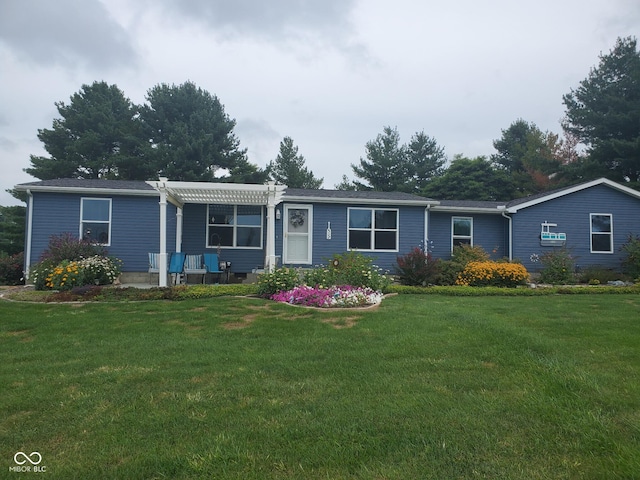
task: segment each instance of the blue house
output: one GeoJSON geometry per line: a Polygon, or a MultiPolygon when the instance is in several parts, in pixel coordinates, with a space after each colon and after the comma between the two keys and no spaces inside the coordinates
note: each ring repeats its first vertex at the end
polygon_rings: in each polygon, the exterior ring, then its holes
{"type": "MultiPolygon", "coordinates": [[[[355,250],[372,257],[380,268],[392,271],[398,257],[427,241],[435,258],[449,258],[454,245],[465,244],[481,246],[495,258],[519,259],[530,271],[536,271],[538,258],[547,252],[564,246],[570,250],[581,266],[595,265],[619,269],[622,257],[620,249],[630,234],[640,235],[640,192],[606,179],[600,179],[563,189],[509,202],[441,201],[398,192],[349,191],[297,189],[271,183],[263,185],[222,184],[199,182],[173,182],[163,178],[150,182],[66,179],[39,181],[19,185],[15,188],[28,194],[25,270],[38,261],[51,236],[69,232],[106,246],[110,254],[123,260],[123,276],[131,278],[148,272],[148,253],[160,253],[160,272],[165,272],[169,253],[179,251],[189,254],[218,253],[237,277],[281,265],[308,267],[327,262],[334,254],[355,250]]],[[[166,285],[167,273],[161,273],[159,284],[166,285]]]]}

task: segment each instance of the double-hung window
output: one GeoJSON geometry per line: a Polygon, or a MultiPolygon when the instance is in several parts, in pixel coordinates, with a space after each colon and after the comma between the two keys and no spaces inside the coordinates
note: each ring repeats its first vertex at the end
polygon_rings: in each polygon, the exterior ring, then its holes
{"type": "Polygon", "coordinates": [[[262,206],[242,205],[208,205],[207,247],[214,248],[219,246],[226,247],[249,248],[261,248],[263,241],[263,210],[262,206]]]}
{"type": "Polygon", "coordinates": [[[591,253],[613,253],[613,223],[611,214],[590,214],[590,221],[591,253]]]}
{"type": "Polygon", "coordinates": [[[348,248],[351,249],[375,251],[398,251],[398,209],[391,209],[348,208],[348,248]]]}
{"type": "Polygon", "coordinates": [[[80,237],[93,243],[105,245],[109,246],[111,237],[111,199],[93,198],[81,198],[80,221],[80,237]]]}
{"type": "Polygon", "coordinates": [[[454,246],[466,245],[473,246],[473,217],[452,217],[452,250],[454,246]]]}

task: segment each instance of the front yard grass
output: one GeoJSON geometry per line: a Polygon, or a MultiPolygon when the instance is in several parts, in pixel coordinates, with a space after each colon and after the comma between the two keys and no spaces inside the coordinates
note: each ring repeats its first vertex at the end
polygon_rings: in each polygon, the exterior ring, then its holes
{"type": "Polygon", "coordinates": [[[174,479],[186,478],[247,479],[640,479],[640,296],[636,294],[602,295],[555,295],[524,297],[460,297],[406,294],[386,298],[378,309],[357,311],[312,311],[255,298],[220,298],[119,303],[37,304],[0,301],[0,478],[17,478],[11,470],[16,452],[40,452],[47,478],[174,479]]]}

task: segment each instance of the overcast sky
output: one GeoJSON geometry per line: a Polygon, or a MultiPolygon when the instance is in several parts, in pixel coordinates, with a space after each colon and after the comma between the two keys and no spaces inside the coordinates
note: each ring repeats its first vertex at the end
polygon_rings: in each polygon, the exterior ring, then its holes
{"type": "Polygon", "coordinates": [[[179,84],[189,80],[218,97],[229,116],[238,122],[235,131],[251,162],[263,167],[277,155],[282,137],[290,135],[316,176],[324,178],[324,188],[333,188],[345,173],[353,179],[350,165],[366,155],[365,144],[380,134],[385,126],[397,127],[404,144],[419,130],[436,139],[450,159],[457,153],[470,157],[494,154],[492,142],[519,117],[545,130],[561,133],[562,95],[574,90],[598,62],[598,55],[612,50],[617,37],[637,36],[640,31],[640,3],[636,0],[540,0],[531,3],[508,0],[441,0],[137,0],[1,0],[0,7],[0,205],[18,204],[5,190],[17,184],[36,180],[22,171],[30,165],[29,154],[46,155],[36,130],[50,127],[58,115],[54,102],[66,101],[85,84],[103,80],[118,87],[135,103],[144,103],[146,92],[158,83],[179,84]]]}

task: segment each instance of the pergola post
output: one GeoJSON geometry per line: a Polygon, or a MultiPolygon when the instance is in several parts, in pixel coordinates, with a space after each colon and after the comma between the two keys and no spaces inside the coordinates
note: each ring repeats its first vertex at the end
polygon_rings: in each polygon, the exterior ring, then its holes
{"type": "Polygon", "coordinates": [[[271,181],[267,186],[268,189],[267,194],[267,226],[265,251],[265,271],[272,272],[276,267],[275,240],[275,215],[276,195],[275,182],[271,181]]]}
{"type": "Polygon", "coordinates": [[[159,272],[159,287],[167,287],[168,268],[167,247],[166,229],[167,227],[167,196],[165,183],[167,179],[161,176],[159,185],[160,201],[159,200],[160,212],[160,233],[159,272]]]}

